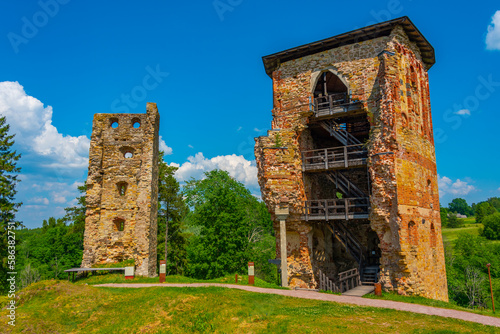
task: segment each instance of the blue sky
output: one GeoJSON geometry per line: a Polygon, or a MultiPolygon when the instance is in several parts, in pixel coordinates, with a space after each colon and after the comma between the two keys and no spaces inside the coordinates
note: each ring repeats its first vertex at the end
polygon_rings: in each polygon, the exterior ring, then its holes
{"type": "Polygon", "coordinates": [[[18,186],[18,197],[24,204],[17,216],[29,227],[40,226],[44,218],[64,215],[63,208],[72,204],[77,193],[76,187],[86,179],[88,150],[93,113],[124,112],[145,112],[146,102],[157,102],[161,116],[160,133],[167,161],[181,166],[178,177],[181,181],[214,168],[225,169],[259,195],[253,151],[254,137],[264,134],[270,126],[272,102],[272,82],[263,69],[261,57],[276,52],[386,20],[407,15],[435,48],[437,61],[429,73],[437,158],[443,206],[456,197],[466,198],[469,203],[500,195],[499,158],[496,135],[499,128],[500,66],[500,5],[495,1],[469,2],[397,0],[370,2],[222,0],[189,2],[174,1],[96,1],[42,0],[38,1],[2,1],[0,6],[0,114],[6,115],[16,136],[16,148],[21,153],[22,181],[18,186]]]}

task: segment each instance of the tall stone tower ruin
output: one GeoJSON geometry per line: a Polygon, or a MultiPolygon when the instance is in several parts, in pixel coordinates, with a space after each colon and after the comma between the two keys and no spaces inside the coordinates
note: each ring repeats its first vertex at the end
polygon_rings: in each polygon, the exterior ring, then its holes
{"type": "Polygon", "coordinates": [[[130,259],[135,260],[136,274],[143,276],[156,276],[156,270],[158,174],[159,114],[155,103],[147,103],[147,112],[143,114],[95,114],[89,156],[89,168],[87,182],[85,234],[82,267],[89,267],[94,264],[115,263],[130,259]]]}
{"type": "Polygon", "coordinates": [[[290,213],[286,221],[287,272],[289,285],[293,287],[316,288],[320,271],[335,281],[338,273],[357,267],[364,282],[381,282],[384,289],[442,300],[448,299],[439,207],[439,199],[427,72],[435,62],[434,49],[406,16],[263,57],[266,72],[273,80],[273,93],[272,127],[267,136],[256,138],[255,152],[262,195],[275,221],[278,254],[280,258],[280,231],[275,209],[288,204],[290,213]]]}

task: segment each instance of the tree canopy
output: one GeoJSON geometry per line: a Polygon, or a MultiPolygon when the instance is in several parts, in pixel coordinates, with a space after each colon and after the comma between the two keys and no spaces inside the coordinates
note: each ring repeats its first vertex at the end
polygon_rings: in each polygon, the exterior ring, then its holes
{"type": "MultiPolygon", "coordinates": [[[[4,116],[0,118],[0,216],[1,214],[0,228],[0,292],[6,291],[7,287],[7,272],[12,270],[7,269],[9,262],[9,240],[8,231],[16,228],[22,224],[15,220],[15,215],[22,203],[15,202],[16,186],[18,182],[18,174],[21,170],[17,166],[17,162],[20,158],[20,154],[11,148],[14,144],[14,134],[9,134],[10,128],[4,116]]],[[[15,245],[15,239],[11,237],[11,246],[15,245]]]]}
{"type": "Polygon", "coordinates": [[[465,199],[459,198],[455,198],[450,202],[448,207],[450,212],[453,212],[468,216],[474,215],[472,209],[468,204],[465,199]]]}
{"type": "MultiPolygon", "coordinates": [[[[199,235],[194,237],[188,251],[189,267],[189,274],[194,277],[207,279],[220,277],[226,274],[238,272],[245,272],[247,264],[252,259],[253,251],[252,244],[262,241],[262,234],[271,230],[272,224],[268,213],[263,206],[241,183],[231,178],[227,172],[220,170],[215,170],[205,173],[205,179],[188,181],[184,188],[184,195],[189,206],[194,210],[190,218],[191,223],[200,227],[199,235]]],[[[273,257],[272,250],[267,250],[266,256],[273,257]]]]}
{"type": "Polygon", "coordinates": [[[157,250],[158,260],[162,259],[166,259],[167,265],[167,273],[183,274],[187,263],[187,255],[186,251],[188,234],[184,231],[184,219],[188,211],[188,208],[183,199],[180,190],[179,182],[175,179],[174,175],[178,168],[173,166],[168,166],[163,159],[164,153],[160,151],[159,158],[158,203],[158,237],[157,250]]]}

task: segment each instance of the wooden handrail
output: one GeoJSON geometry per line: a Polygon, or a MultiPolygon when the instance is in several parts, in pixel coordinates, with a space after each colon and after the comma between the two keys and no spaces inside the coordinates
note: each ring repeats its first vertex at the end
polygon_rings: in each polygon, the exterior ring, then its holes
{"type": "Polygon", "coordinates": [[[356,197],[354,198],[336,199],[314,200],[304,201],[303,214],[305,216],[305,220],[308,221],[310,217],[313,218],[323,218],[328,221],[331,216],[342,216],[342,219],[348,220],[350,215],[358,214],[365,215],[369,213],[370,204],[369,201],[369,197],[356,197]]]}

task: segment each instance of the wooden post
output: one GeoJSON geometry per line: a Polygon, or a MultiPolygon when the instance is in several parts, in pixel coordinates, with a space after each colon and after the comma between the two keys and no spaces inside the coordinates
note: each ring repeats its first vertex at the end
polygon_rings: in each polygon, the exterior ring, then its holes
{"type": "Polygon", "coordinates": [[[495,313],[494,299],[492,287],[491,277],[490,268],[491,264],[488,263],[486,266],[487,266],[488,270],[489,277],[490,289],[492,304],[493,313],[495,313]]]}
{"type": "Polygon", "coordinates": [[[348,161],[347,146],[344,146],[344,167],[347,168],[348,168],[348,161]]]}
{"type": "Polygon", "coordinates": [[[328,153],[326,148],[324,149],[325,159],[325,169],[328,170],[328,153]]]}

